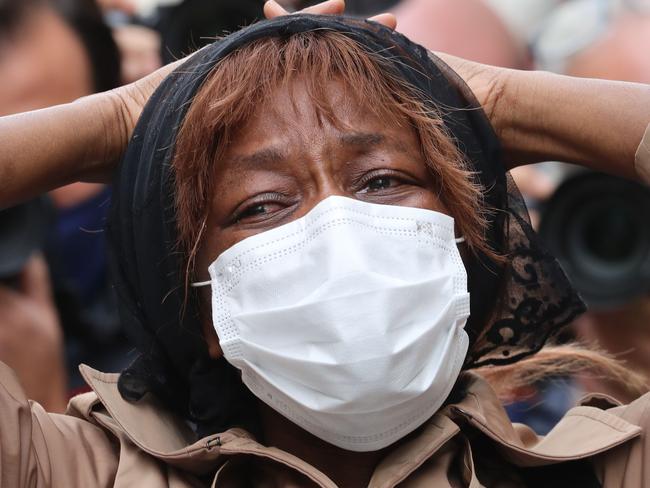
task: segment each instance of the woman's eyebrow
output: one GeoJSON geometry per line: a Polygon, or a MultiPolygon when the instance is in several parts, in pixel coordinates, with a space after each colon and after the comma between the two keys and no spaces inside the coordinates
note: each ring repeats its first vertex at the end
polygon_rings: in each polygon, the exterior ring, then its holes
{"type": "Polygon", "coordinates": [[[251,167],[256,168],[263,166],[271,166],[283,161],[287,158],[287,152],[281,148],[272,146],[257,151],[251,154],[245,155],[235,156],[231,158],[232,164],[239,169],[246,169],[251,167]]]}
{"type": "Polygon", "coordinates": [[[409,147],[401,141],[397,140],[392,137],[387,137],[386,135],[379,133],[352,132],[343,134],[338,138],[343,145],[358,146],[365,148],[370,148],[389,144],[391,148],[404,153],[409,153],[409,147]]]}
{"type": "MultiPolygon", "coordinates": [[[[280,146],[271,146],[259,150],[250,154],[233,156],[230,161],[237,169],[244,170],[251,168],[259,169],[260,167],[277,165],[279,163],[283,163],[288,157],[287,149],[280,146]]],[[[402,152],[408,152],[406,146],[400,142],[379,133],[352,132],[341,134],[338,138],[341,144],[347,146],[355,146],[365,148],[372,148],[390,142],[392,147],[402,152]]]]}
{"type": "Polygon", "coordinates": [[[350,133],[346,133],[342,134],[339,138],[340,142],[345,145],[368,146],[375,146],[380,144],[384,142],[386,138],[383,134],[375,133],[371,133],[354,132],[350,133]]]}

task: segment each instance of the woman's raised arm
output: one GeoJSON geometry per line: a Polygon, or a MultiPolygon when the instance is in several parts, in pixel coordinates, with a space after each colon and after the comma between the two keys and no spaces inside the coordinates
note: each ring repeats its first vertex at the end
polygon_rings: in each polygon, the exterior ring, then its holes
{"type": "MultiPolygon", "coordinates": [[[[650,180],[649,156],[638,157],[635,165],[635,153],[650,121],[650,85],[574,78],[546,73],[509,70],[482,65],[446,55],[440,55],[468,84],[482,104],[504,147],[506,160],[510,167],[545,160],[557,160],[576,163],[595,169],[632,178],[650,180]]],[[[66,105],[0,118],[0,208],[14,204],[60,186],[77,181],[107,181],[126,145],[145,102],[162,79],[183,60],[164,67],[143,79],[110,92],[87,97],[66,105]]],[[[343,1],[331,0],[311,9],[310,13],[342,13],[343,1]]],[[[278,5],[269,2],[266,6],[267,18],[287,14],[278,5]]],[[[395,24],[394,16],[384,15],[374,19],[392,28],[395,24]]]]}
{"type": "Polygon", "coordinates": [[[13,115],[0,118],[0,208],[9,206],[31,198],[49,190],[77,181],[108,181],[115,166],[126,146],[144,104],[163,78],[182,62],[182,60],[167,66],[136,82],[109,92],[88,96],[71,103],[40,110],[13,115]]]}
{"type": "Polygon", "coordinates": [[[644,180],[650,184],[650,155],[639,154],[635,161],[635,154],[650,123],[650,85],[615,81],[578,78],[537,71],[518,71],[487,66],[443,54],[438,55],[465,80],[484,108],[504,148],[506,163],[511,167],[537,162],[552,160],[574,163],[593,169],[634,179],[644,180]]]}

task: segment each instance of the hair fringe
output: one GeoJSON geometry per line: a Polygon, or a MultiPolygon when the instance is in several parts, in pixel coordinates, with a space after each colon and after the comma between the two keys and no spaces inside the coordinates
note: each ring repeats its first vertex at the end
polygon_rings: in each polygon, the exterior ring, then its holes
{"type": "Polygon", "coordinates": [[[341,129],[345,124],[336,119],[327,88],[330,82],[341,82],[346,88],[346,93],[373,115],[412,127],[419,139],[423,156],[436,182],[441,199],[455,219],[458,232],[465,237],[467,251],[472,254],[482,253],[497,261],[501,258],[488,246],[485,238],[489,213],[482,199],[483,191],[443,123],[442,116],[424,95],[397,75],[391,63],[344,34],[335,31],[321,30],[302,33],[282,38],[266,38],[255,41],[231,53],[218,63],[194,98],[178,134],[173,161],[176,185],[177,224],[179,231],[179,248],[186,253],[186,274],[191,273],[199,247],[201,222],[206,220],[213,191],[211,183],[214,169],[223,155],[224,149],[261,104],[272,97],[274,90],[283,87],[293,90],[295,79],[303,83],[321,121],[326,120],[341,129]]]}

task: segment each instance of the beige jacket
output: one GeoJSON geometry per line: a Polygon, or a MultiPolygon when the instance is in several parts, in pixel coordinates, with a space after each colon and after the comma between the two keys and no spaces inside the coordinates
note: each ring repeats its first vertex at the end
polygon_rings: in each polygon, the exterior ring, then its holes
{"type": "MultiPolygon", "coordinates": [[[[66,415],[47,414],[39,405],[28,401],[11,370],[0,362],[0,485],[4,488],[41,487],[83,488],[90,487],[166,487],[170,488],[263,486],[257,483],[244,484],[250,473],[266,473],[272,478],[292,480],[280,486],[335,487],[334,483],[321,472],[289,453],[259,444],[244,430],[234,429],[197,440],[188,426],[147,397],[134,405],[122,399],[117,389],[117,374],[105,374],[82,365],[82,373],[93,391],[73,398],[66,415]]],[[[569,462],[569,473],[585,470],[597,473],[603,487],[650,488],[650,437],[644,434],[650,427],[650,393],[628,406],[613,407],[607,400],[591,398],[590,404],[599,403],[607,409],[584,405],[571,409],[547,437],[539,437],[527,426],[511,423],[489,385],[474,374],[465,374],[460,378],[467,392],[462,401],[446,406],[383,460],[377,468],[370,483],[371,487],[500,487],[547,486],[556,478],[565,483],[556,486],[586,486],[566,484],[567,473],[550,471],[546,466],[569,462]],[[531,486],[531,480],[544,480],[541,484],[531,486]]]]}
{"type": "MultiPolygon", "coordinates": [[[[236,428],[197,440],[188,426],[148,398],[134,404],[123,401],[117,389],[117,374],[104,374],[82,365],[82,373],[93,392],[72,398],[66,415],[47,414],[38,404],[28,401],[12,371],[0,362],[0,488],[45,487],[77,488],[100,487],[170,488],[264,486],[268,483],[245,482],[251,473],[267,473],[269,478],[292,480],[280,486],[335,487],[334,483],[317,469],[291,454],[256,442],[247,432],[236,428]]],[[[583,481],[572,481],[571,477],[584,472],[595,473],[597,480],[590,485],[608,488],[650,488],[650,392],[628,406],[615,406],[607,398],[593,397],[570,411],[546,437],[540,437],[524,425],[512,424],[490,386],[474,374],[463,374],[460,379],[466,393],[461,401],[446,406],[396,448],[378,465],[370,483],[371,487],[487,487],[506,488],[540,486],[586,486],[583,481]]],[[[650,182],[650,127],[636,155],[636,170],[650,182]]]]}

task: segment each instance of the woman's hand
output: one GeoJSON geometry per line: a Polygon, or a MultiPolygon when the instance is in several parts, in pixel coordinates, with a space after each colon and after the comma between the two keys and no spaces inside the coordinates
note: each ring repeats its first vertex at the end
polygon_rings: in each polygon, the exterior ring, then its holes
{"type": "Polygon", "coordinates": [[[463,78],[485,111],[502,145],[505,166],[509,169],[531,163],[543,161],[560,161],[573,163],[592,169],[649,183],[650,168],[640,167],[639,161],[635,162],[635,154],[650,120],[650,85],[570,77],[546,72],[516,70],[484,65],[442,53],[435,53],[463,78]]]}
{"type": "Polygon", "coordinates": [[[187,57],[166,65],[141,79],[110,91],[99,96],[106,96],[110,101],[112,106],[108,113],[107,128],[107,135],[113,134],[115,136],[109,139],[107,146],[107,153],[100,159],[106,163],[103,169],[99,167],[94,175],[87,175],[86,179],[96,180],[109,179],[115,166],[125,149],[143,109],[148,100],[156,89],[165,78],[188,59],[191,55],[187,57]]]}
{"type": "Polygon", "coordinates": [[[434,54],[441,59],[455,72],[465,81],[495,128],[498,132],[498,111],[501,107],[501,102],[504,91],[508,86],[508,80],[513,70],[487,65],[471,61],[441,52],[435,52],[434,54]]]}
{"type": "MultiPolygon", "coordinates": [[[[340,15],[344,13],[345,7],[345,0],[328,0],[311,7],[307,7],[299,12],[304,13],[326,15],[340,15]]],[[[268,0],[264,6],[264,14],[267,19],[271,19],[279,16],[288,15],[290,13],[274,0],[268,0]]],[[[397,24],[396,18],[393,14],[387,13],[383,13],[369,18],[371,20],[382,24],[391,29],[395,29],[397,24]]]]}

